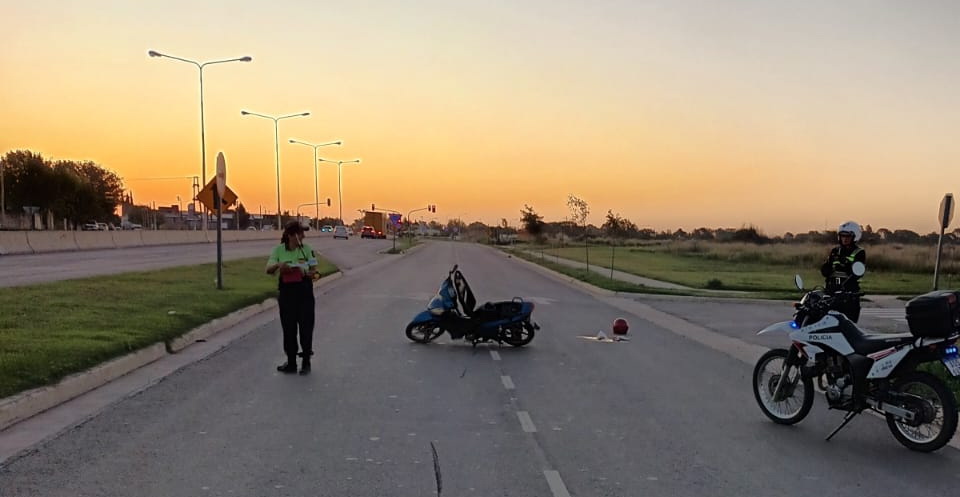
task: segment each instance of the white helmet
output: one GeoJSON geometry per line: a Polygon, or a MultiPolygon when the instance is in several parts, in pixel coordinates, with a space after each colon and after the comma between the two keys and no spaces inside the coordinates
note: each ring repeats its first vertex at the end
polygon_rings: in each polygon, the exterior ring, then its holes
{"type": "Polygon", "coordinates": [[[841,234],[849,234],[853,236],[854,243],[860,240],[862,234],[862,230],[859,224],[853,221],[847,221],[840,225],[838,229],[838,241],[841,234]]]}

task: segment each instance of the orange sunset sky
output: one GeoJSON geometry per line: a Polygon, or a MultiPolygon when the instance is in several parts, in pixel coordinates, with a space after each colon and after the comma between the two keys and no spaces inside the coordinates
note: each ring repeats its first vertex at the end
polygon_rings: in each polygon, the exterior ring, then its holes
{"type": "MultiPolygon", "coordinates": [[[[173,204],[190,196],[190,180],[144,180],[144,178],[200,175],[199,81],[196,67],[169,59],[147,57],[148,49],[203,62],[251,55],[253,62],[210,65],[204,71],[208,177],[214,170],[217,151],[227,157],[228,182],[250,211],[276,208],[273,122],[240,114],[241,109],[277,116],[309,110],[312,116],[279,122],[282,209],[314,201],[313,150],[286,142],[291,138],[317,143],[343,139],[344,146],[320,148],[322,158],[363,160],[343,167],[344,218],[372,204],[401,211],[437,204],[438,211],[423,218],[517,222],[525,203],[552,222],[567,216],[566,196],[572,192],[590,203],[590,222],[599,225],[609,208],[643,227],[662,229],[756,225],[770,234],[832,228],[848,218],[878,227],[935,231],[940,197],[957,189],[960,58],[960,3],[941,1],[587,1],[208,1],[0,0],[5,21],[0,38],[0,152],[27,148],[54,159],[91,159],[120,174],[139,203],[173,204]]],[[[334,200],[320,215],[337,215],[337,166],[319,166],[319,194],[334,200]]]]}

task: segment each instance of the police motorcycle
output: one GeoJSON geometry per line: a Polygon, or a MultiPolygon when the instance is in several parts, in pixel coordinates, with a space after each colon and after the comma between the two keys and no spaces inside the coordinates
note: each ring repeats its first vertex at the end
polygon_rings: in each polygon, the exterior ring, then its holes
{"type": "MultiPolygon", "coordinates": [[[[946,445],[956,432],[958,420],[956,399],[945,383],[935,375],[917,369],[923,364],[941,361],[952,376],[960,376],[960,358],[956,342],[960,336],[960,291],[935,291],[916,297],[906,304],[906,313],[910,334],[869,334],[833,308],[848,298],[860,298],[861,293],[829,292],[816,288],[805,293],[799,303],[794,304],[796,311],[793,320],[776,323],[761,330],[758,334],[785,333],[792,343],[789,347],[770,350],[759,359],[753,372],[753,393],[763,413],[777,424],[792,425],[804,419],[812,407],[814,395],[814,380],[825,396],[830,409],[846,411],[843,422],[826,438],[827,442],[857,415],[868,409],[884,416],[889,429],[901,444],[915,451],[932,452],[946,445]]],[[[862,276],[866,270],[863,262],[853,264],[853,276],[862,276]]],[[[802,280],[798,274],[795,278],[798,289],[803,290],[802,280]]]]}
{"type": "Polygon", "coordinates": [[[516,297],[510,301],[490,302],[477,307],[473,293],[463,275],[456,264],[441,285],[437,295],[432,298],[427,309],[416,315],[406,327],[406,335],[410,340],[420,343],[429,343],[446,332],[454,339],[463,339],[475,346],[479,343],[494,341],[520,347],[530,343],[540,327],[531,319],[535,304],[516,297]]]}

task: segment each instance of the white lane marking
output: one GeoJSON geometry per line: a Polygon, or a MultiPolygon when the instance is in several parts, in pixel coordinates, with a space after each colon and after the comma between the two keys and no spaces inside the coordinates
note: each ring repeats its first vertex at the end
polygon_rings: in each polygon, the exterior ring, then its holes
{"type": "Polygon", "coordinates": [[[558,471],[552,470],[544,470],[544,476],[545,476],[551,491],[554,497],[571,497],[558,471]]]}
{"type": "Polygon", "coordinates": [[[491,356],[494,361],[501,361],[499,353],[496,351],[491,350],[490,353],[491,356]]]}
{"type": "Polygon", "coordinates": [[[515,386],[510,376],[501,376],[501,380],[506,390],[514,390],[515,386]]]}
{"type": "Polygon", "coordinates": [[[525,297],[525,300],[528,301],[533,302],[539,305],[549,305],[558,301],[555,299],[544,297],[525,297]]]}
{"type": "Polygon", "coordinates": [[[537,430],[528,412],[524,411],[517,411],[517,415],[522,427],[523,431],[529,433],[533,433],[537,431],[537,430]]]}

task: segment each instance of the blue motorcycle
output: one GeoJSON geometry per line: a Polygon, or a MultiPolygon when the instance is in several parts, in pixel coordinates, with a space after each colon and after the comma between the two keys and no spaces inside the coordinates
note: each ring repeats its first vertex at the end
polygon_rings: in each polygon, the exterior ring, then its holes
{"type": "Polygon", "coordinates": [[[489,302],[477,308],[474,295],[456,264],[441,285],[437,295],[431,299],[427,309],[416,315],[406,328],[406,335],[410,340],[420,343],[429,343],[447,331],[453,339],[463,339],[474,344],[495,341],[501,344],[505,343],[517,347],[523,346],[531,342],[540,326],[531,320],[534,304],[517,297],[509,301],[489,302]]]}

